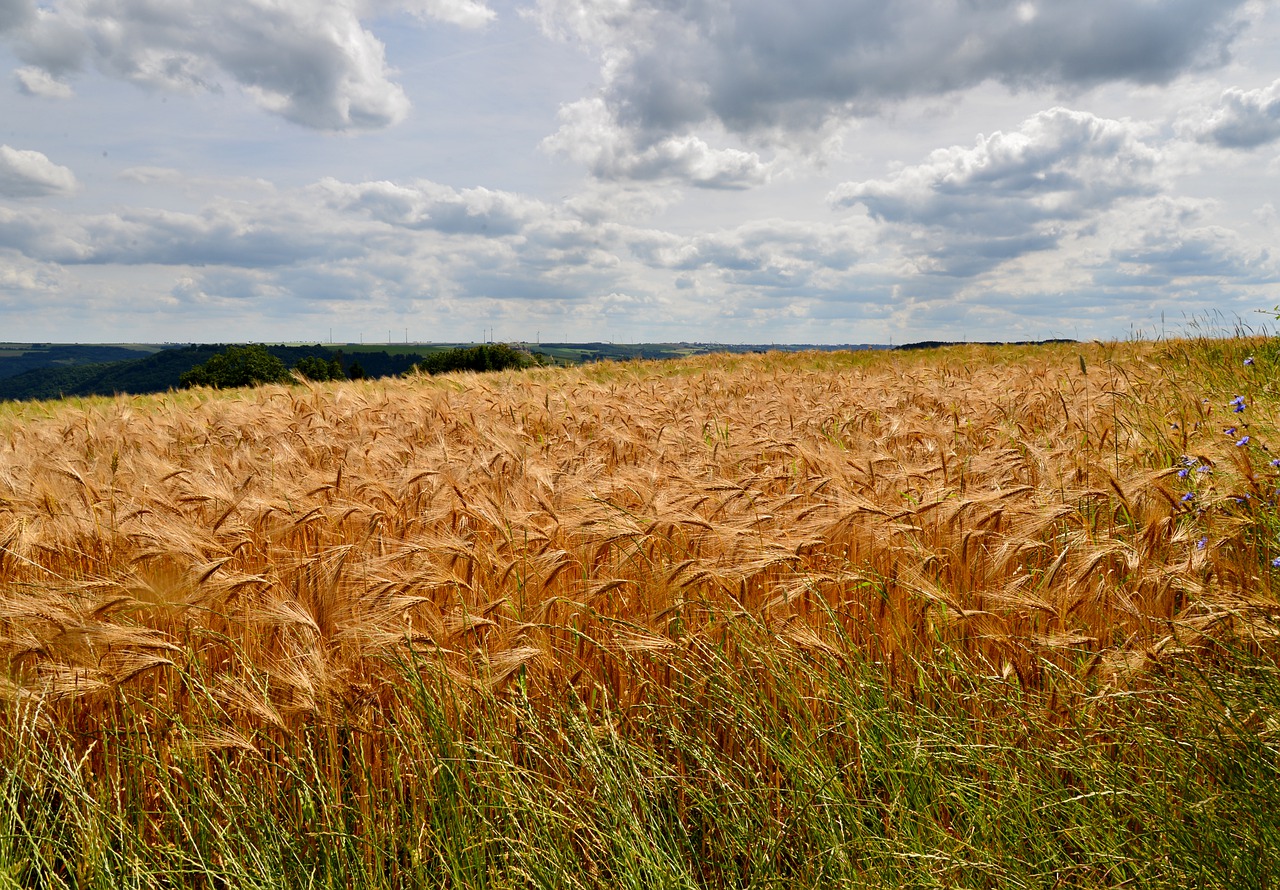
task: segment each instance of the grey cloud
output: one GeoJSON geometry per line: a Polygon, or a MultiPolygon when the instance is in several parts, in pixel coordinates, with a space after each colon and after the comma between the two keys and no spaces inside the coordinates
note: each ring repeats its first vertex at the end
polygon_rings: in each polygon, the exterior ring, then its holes
{"type": "Polygon", "coordinates": [[[1205,217],[1216,209],[1211,202],[1162,196],[1137,203],[1116,219],[1106,237],[1108,243],[1107,260],[1092,270],[1094,283],[1157,281],[1164,285],[1187,287],[1195,280],[1213,280],[1225,286],[1239,288],[1273,283],[1280,279],[1280,264],[1268,248],[1249,243],[1239,232],[1227,227],[1206,222],[1205,217]]]}
{"type": "Polygon", "coordinates": [[[493,270],[473,269],[459,273],[457,281],[466,296],[483,297],[504,300],[535,301],[554,300],[581,300],[587,295],[580,288],[566,286],[565,282],[550,280],[543,276],[531,276],[516,269],[493,270]]]}
{"type": "MultiPolygon", "coordinates": [[[[371,4],[353,0],[317,4],[308,0],[227,0],[213,4],[187,0],[148,4],[124,0],[62,0],[23,18],[16,14],[26,7],[3,0],[0,22],[11,19],[9,38],[22,61],[57,80],[92,64],[105,73],[148,86],[179,90],[217,90],[226,78],[243,88],[261,107],[303,126],[323,130],[382,128],[402,120],[409,109],[408,99],[387,68],[383,44],[360,22],[371,4]]],[[[417,14],[467,25],[483,24],[487,8],[470,0],[403,1],[379,4],[387,11],[401,7],[417,14]]]]}
{"type": "Polygon", "coordinates": [[[605,44],[606,101],[618,123],[645,135],[641,146],[711,120],[740,133],[815,128],[834,118],[873,113],[880,105],[910,97],[942,95],[993,80],[1015,88],[1031,86],[1083,87],[1105,82],[1164,83],[1195,67],[1223,64],[1238,28],[1237,15],[1246,0],[1076,0],[1070,3],[1003,0],[942,4],[928,0],[795,0],[786,4],[770,0],[655,0],[624,6],[592,0],[541,0],[542,19],[549,30],[572,30],[585,40],[605,44]]]}
{"type": "Polygon", "coordinates": [[[17,55],[31,66],[45,71],[53,78],[57,79],[81,70],[92,51],[91,37],[75,20],[75,14],[68,16],[46,9],[42,9],[27,22],[25,27],[14,30],[12,40],[17,55]]]}
{"type": "Polygon", "coordinates": [[[448,234],[482,234],[492,236],[509,235],[518,232],[530,220],[547,211],[540,203],[505,192],[481,188],[458,190],[422,179],[405,186],[390,182],[345,183],[329,178],[314,187],[322,200],[334,209],[344,212],[359,212],[385,224],[419,230],[433,230],[448,234]]]}
{"type": "Polygon", "coordinates": [[[1112,252],[1112,258],[1121,263],[1134,264],[1162,271],[1165,279],[1189,276],[1221,276],[1237,278],[1248,273],[1250,267],[1257,263],[1242,263],[1243,258],[1224,253],[1215,239],[1202,237],[1178,238],[1173,243],[1149,243],[1141,247],[1112,252]]]}
{"type": "MultiPolygon", "coordinates": [[[[867,273],[860,264],[868,260],[875,249],[872,227],[858,220],[835,223],[807,223],[779,220],[765,220],[710,234],[680,240],[668,236],[664,244],[642,235],[635,239],[642,247],[636,253],[650,264],[683,273],[707,270],[699,279],[716,279],[735,289],[751,288],[775,300],[780,296],[801,297],[833,292],[848,294],[851,275],[867,273]]],[[[677,287],[682,279],[688,288],[695,279],[687,274],[677,276],[677,287]]]]}
{"type": "Polygon", "coordinates": [[[1029,253],[1052,250],[1058,246],[1060,235],[1057,231],[1047,231],[1005,237],[974,239],[965,238],[944,244],[928,253],[934,263],[924,271],[962,278],[974,277],[996,267],[1002,263],[1029,253]]]}
{"type": "Polygon", "coordinates": [[[321,262],[298,267],[252,269],[230,268],[211,268],[180,277],[170,292],[180,301],[189,304],[241,304],[250,302],[266,316],[288,318],[324,303],[366,304],[378,290],[379,280],[364,270],[338,262],[321,262]]]}
{"type": "MultiPolygon", "coordinates": [[[[591,290],[617,290],[623,262],[634,264],[627,245],[635,239],[644,251],[655,235],[614,224],[586,223],[565,211],[522,196],[485,189],[455,189],[428,181],[344,183],[330,178],[310,187],[244,202],[220,201],[195,214],[140,208],[114,214],[74,215],[35,209],[25,212],[0,206],[0,249],[11,249],[36,260],[72,266],[107,265],[209,267],[209,273],[185,275],[193,282],[187,296],[241,293],[234,282],[275,282],[283,299],[295,290],[326,299],[349,299],[352,286],[395,293],[447,292],[473,297],[581,295],[591,290]]],[[[130,170],[131,178],[182,185],[174,170],[130,170]]]]}
{"type": "Polygon", "coordinates": [[[821,322],[883,319],[891,314],[894,301],[892,287],[874,282],[868,282],[853,289],[843,289],[838,293],[827,295],[810,306],[806,314],[808,318],[821,322]]]}
{"type": "Polygon", "coordinates": [[[214,207],[198,215],[155,210],[135,210],[122,213],[76,217],[52,213],[19,213],[0,207],[0,247],[15,249],[35,259],[71,265],[223,265],[252,268],[287,265],[316,256],[345,256],[360,248],[298,216],[279,214],[264,222],[249,212],[236,213],[214,207]]]}
{"type": "Polygon", "coordinates": [[[35,67],[23,67],[14,71],[14,77],[18,90],[25,95],[49,99],[64,99],[69,98],[74,94],[70,85],[55,78],[43,69],[35,67]]]}
{"type": "Polygon", "coordinates": [[[0,35],[9,30],[13,30],[28,24],[35,14],[35,6],[33,0],[0,0],[0,35]]]}
{"type": "Polygon", "coordinates": [[[576,220],[549,218],[532,222],[524,231],[519,250],[520,261],[533,269],[549,271],[566,268],[601,272],[607,275],[620,264],[619,256],[627,251],[630,233],[623,234],[618,227],[588,225],[576,220]]]}
{"type": "MultiPolygon", "coordinates": [[[[431,298],[581,300],[589,294],[618,291],[631,230],[611,224],[589,224],[533,199],[486,189],[457,190],[427,181],[344,183],[330,178],[310,187],[243,202],[219,201],[194,214],[141,208],[110,214],[76,215],[35,208],[26,211],[0,206],[0,247],[34,261],[72,267],[103,266],[151,266],[181,269],[181,283],[168,296],[185,305],[225,306],[255,298],[273,306],[297,305],[299,301],[358,302],[431,298]]],[[[130,178],[182,185],[174,170],[130,170],[130,178]]],[[[651,232],[634,236],[647,243],[651,232]]]]}
{"type": "Polygon", "coordinates": [[[1227,90],[1207,120],[1197,128],[1201,141],[1210,141],[1226,148],[1249,149],[1280,140],[1280,79],[1266,87],[1249,91],[1237,89],[1227,90]]]}
{"type": "Polygon", "coordinates": [[[223,302],[253,302],[259,306],[281,295],[278,289],[255,274],[241,270],[218,269],[193,276],[182,276],[173,286],[171,294],[181,302],[191,304],[207,304],[223,302]]]}
{"type": "Polygon", "coordinates": [[[1026,120],[1017,132],[980,136],[973,148],[954,146],[933,152],[925,163],[902,169],[887,179],[842,184],[829,197],[837,207],[864,206],[871,216],[905,231],[904,248],[920,257],[922,271],[966,277],[978,274],[1024,253],[1052,249],[1065,235],[1084,233],[1093,218],[1123,199],[1153,195],[1161,190],[1156,175],[1160,154],[1142,141],[1139,126],[1056,107],[1026,120]],[[909,234],[923,230],[929,234],[925,239],[911,239],[909,234]]]}
{"type": "Polygon", "coordinates": [[[1219,228],[1206,227],[1183,232],[1146,234],[1139,243],[1111,251],[1111,259],[1128,272],[1119,272],[1114,266],[1106,270],[1099,281],[1107,280],[1107,273],[1168,283],[1175,280],[1193,278],[1212,278],[1241,285],[1275,283],[1279,279],[1277,266],[1268,250],[1250,250],[1239,243],[1235,233],[1219,228]]]}
{"type": "Polygon", "coordinates": [[[304,126],[333,130],[379,128],[399,122],[408,112],[409,102],[402,89],[389,80],[382,44],[361,26],[354,12],[337,5],[323,5],[323,16],[290,14],[253,8],[243,9],[227,21],[227,38],[218,41],[211,55],[214,60],[254,94],[262,106],[304,126]]]}
{"type": "Polygon", "coordinates": [[[561,129],[542,143],[545,150],[562,153],[585,165],[593,175],[602,180],[630,180],[647,182],[673,180],[708,189],[741,190],[764,184],[770,177],[769,168],[756,153],[733,148],[714,148],[701,138],[691,135],[673,135],[640,145],[632,131],[618,125],[603,100],[596,98],[577,101],[561,108],[561,129]]]}
{"type": "Polygon", "coordinates": [[[0,196],[12,198],[38,197],[71,194],[77,187],[76,178],[70,169],[53,163],[43,154],[36,151],[15,149],[7,145],[0,145],[0,196]]]}
{"type": "Polygon", "coordinates": [[[271,270],[274,282],[281,291],[307,303],[324,302],[364,303],[368,301],[370,295],[386,289],[388,281],[398,284],[404,284],[388,278],[384,274],[377,274],[360,261],[306,263],[300,266],[271,270]]]}
{"type": "Polygon", "coordinates": [[[930,225],[959,223],[988,232],[1014,233],[1027,224],[1045,220],[1078,218],[1088,211],[1107,207],[1121,197],[1156,192],[1152,178],[1159,154],[1140,140],[1140,130],[1134,125],[1060,107],[1041,112],[1024,122],[1017,132],[980,136],[972,148],[954,146],[933,152],[925,163],[900,170],[888,179],[843,184],[833,191],[831,201],[838,206],[864,205],[873,216],[893,222],[910,222],[930,225]]]}

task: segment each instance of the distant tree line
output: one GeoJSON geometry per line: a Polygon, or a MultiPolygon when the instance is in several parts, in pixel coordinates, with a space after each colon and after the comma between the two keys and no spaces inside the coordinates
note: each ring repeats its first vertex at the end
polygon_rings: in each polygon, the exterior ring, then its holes
{"type": "Polygon", "coordinates": [[[180,376],[180,382],[183,387],[207,386],[217,388],[226,388],[250,386],[262,384],[291,382],[293,378],[282,360],[259,345],[231,346],[180,376]]]}
{"type": "Polygon", "coordinates": [[[459,371],[484,372],[527,368],[540,362],[535,356],[505,344],[498,343],[454,348],[433,354],[417,362],[415,369],[420,372],[433,375],[459,371]]]}
{"type": "MultiPolygon", "coordinates": [[[[298,359],[291,370],[280,357],[260,345],[228,346],[227,348],[180,375],[180,384],[184,387],[232,388],[274,383],[289,383],[298,378],[313,381],[323,381],[364,378],[367,374],[358,361],[353,361],[344,369],[341,353],[328,358],[318,355],[307,355],[298,359]]],[[[485,344],[477,346],[452,348],[430,355],[414,364],[411,370],[432,375],[460,371],[484,372],[526,368],[539,362],[534,356],[505,344],[485,344]]]]}
{"type": "Polygon", "coordinates": [[[891,348],[902,351],[930,349],[961,345],[976,346],[1028,346],[1078,343],[1078,341],[1070,338],[1051,338],[1053,339],[1022,341],[943,341],[931,340],[908,343],[899,345],[891,348]]]}
{"type": "Polygon", "coordinates": [[[92,344],[42,344],[31,344],[25,348],[6,349],[0,357],[0,379],[12,377],[34,370],[47,370],[77,367],[82,368],[89,365],[100,366],[142,359],[154,354],[157,349],[149,348],[92,344]]]}
{"type": "MultiPolygon", "coordinates": [[[[347,379],[347,374],[343,368],[340,357],[335,355],[332,359],[326,360],[317,356],[310,356],[300,359],[295,366],[294,371],[305,379],[319,382],[326,381],[347,379]]],[[[354,363],[352,368],[359,368],[358,363],[354,363]]]]}
{"type": "Polygon", "coordinates": [[[232,388],[274,383],[289,383],[301,379],[317,382],[363,378],[367,375],[359,361],[353,361],[344,369],[341,352],[327,357],[315,354],[303,355],[290,370],[281,358],[263,345],[228,346],[227,348],[180,375],[179,382],[184,387],[208,386],[215,388],[232,388]]]}
{"type": "MultiPolygon", "coordinates": [[[[34,354],[45,361],[43,365],[29,366],[15,374],[0,373],[0,400],[56,399],[62,397],[164,392],[183,386],[182,376],[231,348],[227,345],[201,344],[164,348],[158,351],[126,350],[107,351],[100,347],[67,346],[40,350],[34,354]],[[114,356],[131,356],[109,361],[83,361],[114,356]]],[[[331,379],[393,376],[409,372],[422,353],[399,354],[372,350],[359,352],[359,358],[317,344],[312,346],[270,346],[260,347],[294,371],[295,376],[311,379],[331,379]],[[320,359],[327,369],[323,372],[309,359],[320,359]],[[341,370],[341,378],[334,378],[336,359],[341,370]]],[[[6,355],[0,355],[0,371],[6,371],[15,360],[6,355]]]]}

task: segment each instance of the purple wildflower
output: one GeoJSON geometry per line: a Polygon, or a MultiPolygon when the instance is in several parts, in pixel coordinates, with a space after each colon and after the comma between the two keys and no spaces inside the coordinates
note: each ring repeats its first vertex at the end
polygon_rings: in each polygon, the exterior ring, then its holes
{"type": "Polygon", "coordinates": [[[1245,411],[1246,407],[1246,402],[1243,396],[1237,396],[1230,402],[1234,413],[1241,413],[1245,411]]]}
{"type": "Polygon", "coordinates": [[[1239,439],[1236,443],[1236,447],[1242,447],[1248,445],[1250,441],[1250,436],[1246,435],[1239,439]]]}
{"type": "Polygon", "coordinates": [[[1247,358],[1243,361],[1244,366],[1253,366],[1255,363],[1254,358],[1251,356],[1247,358]]]}
{"type": "Polygon", "coordinates": [[[1234,427],[1229,427],[1224,430],[1224,434],[1229,436],[1233,436],[1237,434],[1237,428],[1233,426],[1234,427]]]}
{"type": "Polygon", "coordinates": [[[1183,494],[1180,500],[1183,502],[1188,502],[1193,500],[1195,496],[1193,492],[1189,491],[1183,494]]]}
{"type": "Polygon", "coordinates": [[[1202,537],[1198,540],[1196,545],[1197,549],[1202,550],[1207,546],[1207,536],[1202,537]]]}
{"type": "Polygon", "coordinates": [[[1277,557],[1272,560],[1271,564],[1273,567],[1280,568],[1280,557],[1277,557]]]}
{"type": "Polygon", "coordinates": [[[1184,468],[1179,470],[1177,474],[1178,478],[1186,479],[1189,474],[1190,469],[1184,468]]]}

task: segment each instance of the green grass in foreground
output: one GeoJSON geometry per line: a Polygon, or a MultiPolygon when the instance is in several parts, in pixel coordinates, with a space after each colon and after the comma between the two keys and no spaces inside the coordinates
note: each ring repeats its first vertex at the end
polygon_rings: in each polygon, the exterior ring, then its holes
{"type": "MultiPolygon", "coordinates": [[[[902,692],[882,683],[883,669],[785,647],[744,618],[717,644],[703,644],[631,667],[664,671],[669,681],[661,700],[625,715],[569,695],[557,709],[530,702],[517,687],[506,696],[462,692],[421,664],[405,663],[403,694],[396,708],[286,735],[243,738],[227,732],[212,698],[203,722],[176,723],[158,731],[148,703],[121,696],[112,723],[84,728],[94,743],[83,756],[85,737],[45,730],[39,706],[20,711],[1,739],[7,768],[0,777],[0,886],[89,887],[1272,887],[1280,841],[1280,681],[1273,667],[1241,651],[1221,652],[1212,671],[1170,668],[1140,689],[1118,694],[1059,677],[1044,698],[1026,699],[1016,686],[939,661],[902,692]]],[[[200,692],[201,678],[187,675],[188,691],[200,692]]]]}

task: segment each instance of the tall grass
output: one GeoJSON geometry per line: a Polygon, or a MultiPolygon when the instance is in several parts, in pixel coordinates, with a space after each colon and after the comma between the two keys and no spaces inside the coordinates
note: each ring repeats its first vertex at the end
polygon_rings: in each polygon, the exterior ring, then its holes
{"type": "Polygon", "coordinates": [[[739,356],[512,374],[328,385],[15,408],[0,424],[0,652],[7,666],[0,731],[0,884],[67,886],[1270,886],[1277,841],[1276,533],[1275,347],[1268,339],[1197,340],[1028,349],[964,347],[911,355],[739,356]]]}

